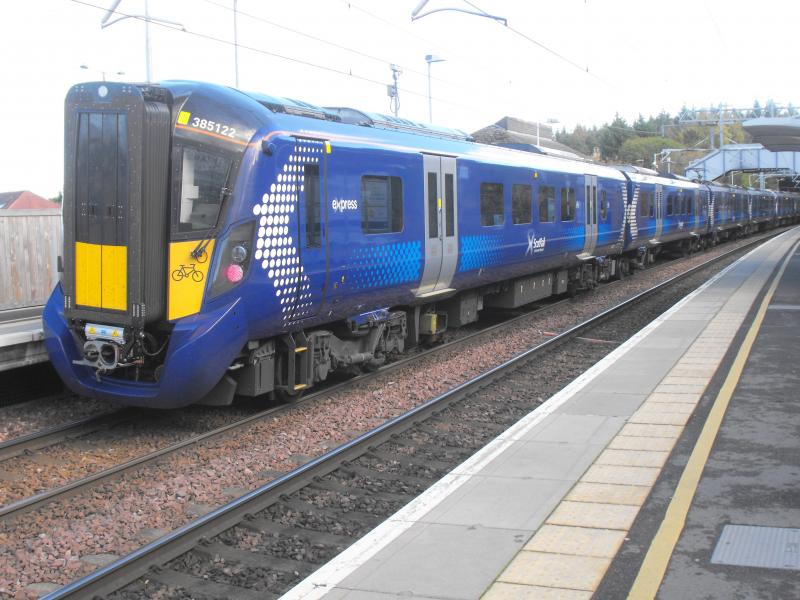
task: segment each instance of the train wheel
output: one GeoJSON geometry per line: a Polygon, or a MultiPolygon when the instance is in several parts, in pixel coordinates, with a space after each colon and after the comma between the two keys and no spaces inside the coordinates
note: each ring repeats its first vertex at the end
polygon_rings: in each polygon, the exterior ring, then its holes
{"type": "Polygon", "coordinates": [[[274,390],[274,397],[277,402],[283,404],[290,404],[298,401],[304,394],[304,390],[291,394],[286,390],[274,390]]]}

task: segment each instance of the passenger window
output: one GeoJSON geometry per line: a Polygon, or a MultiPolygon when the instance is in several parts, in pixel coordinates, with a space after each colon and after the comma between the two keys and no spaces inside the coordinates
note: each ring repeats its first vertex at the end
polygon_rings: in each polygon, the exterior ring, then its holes
{"type": "Polygon", "coordinates": [[[667,202],[666,215],[668,216],[673,215],[675,196],[674,194],[668,194],[667,198],[667,202]]]}
{"type": "Polygon", "coordinates": [[[696,201],[697,197],[696,194],[692,194],[689,198],[688,200],[687,213],[689,215],[693,215],[694,213],[694,205],[696,201]]]}
{"type": "Polygon", "coordinates": [[[648,196],[647,193],[642,191],[640,194],[639,202],[640,216],[644,217],[649,216],[648,196]]]}
{"type": "Polygon", "coordinates": [[[573,188],[562,188],[560,192],[561,196],[561,222],[575,221],[575,192],[573,188]]]}
{"type": "Polygon", "coordinates": [[[499,183],[481,183],[480,192],[480,202],[481,226],[495,226],[502,225],[504,221],[503,184],[499,183]]]}
{"type": "Polygon", "coordinates": [[[513,224],[529,224],[532,220],[532,189],[531,185],[515,184],[512,187],[512,220],[513,224]]]}
{"type": "Polygon", "coordinates": [[[454,225],[455,221],[454,208],[454,176],[450,173],[445,173],[445,206],[446,210],[445,223],[445,235],[451,238],[454,234],[454,225]]]}
{"type": "Polygon", "coordinates": [[[232,163],[231,160],[189,147],[183,148],[181,183],[180,204],[178,214],[177,232],[191,232],[210,229],[216,226],[223,198],[228,191],[225,186],[232,163]]]}
{"type": "Polygon", "coordinates": [[[439,236],[438,225],[438,176],[436,172],[428,172],[427,176],[428,196],[427,200],[428,214],[428,238],[435,238],[439,236]]]}
{"type": "Polygon", "coordinates": [[[403,198],[402,181],[399,177],[389,176],[377,176],[369,175],[361,177],[362,231],[367,234],[389,233],[403,231],[403,198]]]}
{"type": "Polygon", "coordinates": [[[606,190],[601,191],[600,215],[601,220],[606,220],[607,216],[607,199],[606,190]]]}
{"type": "Polygon", "coordinates": [[[321,246],[321,230],[320,189],[319,166],[306,164],[304,168],[303,193],[304,195],[306,246],[312,248],[321,246]]]}
{"type": "Polygon", "coordinates": [[[539,222],[544,223],[555,222],[555,195],[554,188],[549,186],[540,186],[538,195],[539,201],[539,222]]]}

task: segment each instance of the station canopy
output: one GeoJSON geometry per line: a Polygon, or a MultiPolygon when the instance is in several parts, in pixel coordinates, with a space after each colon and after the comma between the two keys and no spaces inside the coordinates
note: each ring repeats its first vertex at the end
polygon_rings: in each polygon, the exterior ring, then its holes
{"type": "Polygon", "coordinates": [[[765,117],[747,120],[743,122],[743,128],[753,137],[753,141],[761,144],[767,149],[774,152],[788,151],[793,152],[800,152],[800,117],[765,117]]]}

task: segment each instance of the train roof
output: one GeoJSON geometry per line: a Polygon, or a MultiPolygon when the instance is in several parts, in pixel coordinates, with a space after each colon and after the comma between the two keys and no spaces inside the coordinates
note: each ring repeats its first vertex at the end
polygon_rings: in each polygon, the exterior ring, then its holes
{"type": "Polygon", "coordinates": [[[477,143],[464,131],[343,107],[326,108],[299,100],[254,92],[243,92],[229,87],[193,81],[166,81],[153,86],[162,86],[170,90],[176,97],[189,98],[195,94],[224,105],[228,111],[236,106],[252,120],[257,119],[260,130],[267,130],[267,136],[279,131],[289,135],[318,136],[339,144],[352,146],[369,145],[385,149],[408,152],[427,152],[455,156],[460,158],[542,170],[554,170],[577,174],[590,174],[624,181],[623,175],[613,167],[514,149],[477,143]]]}
{"type": "Polygon", "coordinates": [[[701,185],[685,178],[671,177],[648,169],[644,170],[638,170],[630,171],[623,169],[632,181],[639,183],[658,184],[675,187],[679,187],[687,189],[697,189],[701,185]]]}

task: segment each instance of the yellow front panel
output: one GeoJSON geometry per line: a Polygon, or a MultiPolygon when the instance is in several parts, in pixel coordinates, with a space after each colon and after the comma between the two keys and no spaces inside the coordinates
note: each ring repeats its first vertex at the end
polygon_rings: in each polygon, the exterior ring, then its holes
{"type": "Polygon", "coordinates": [[[169,252],[168,281],[168,319],[173,320],[199,312],[202,303],[204,290],[207,282],[208,273],[214,246],[214,240],[209,241],[205,249],[205,254],[198,260],[191,256],[191,252],[197,247],[199,241],[171,242],[169,252]]]}
{"type": "Polygon", "coordinates": [[[102,288],[101,284],[102,266],[101,245],[76,242],[75,247],[75,274],[76,304],[83,306],[100,308],[102,288]]]}
{"type": "Polygon", "coordinates": [[[104,245],[102,249],[102,308],[125,311],[127,307],[127,247],[104,245]]]}

